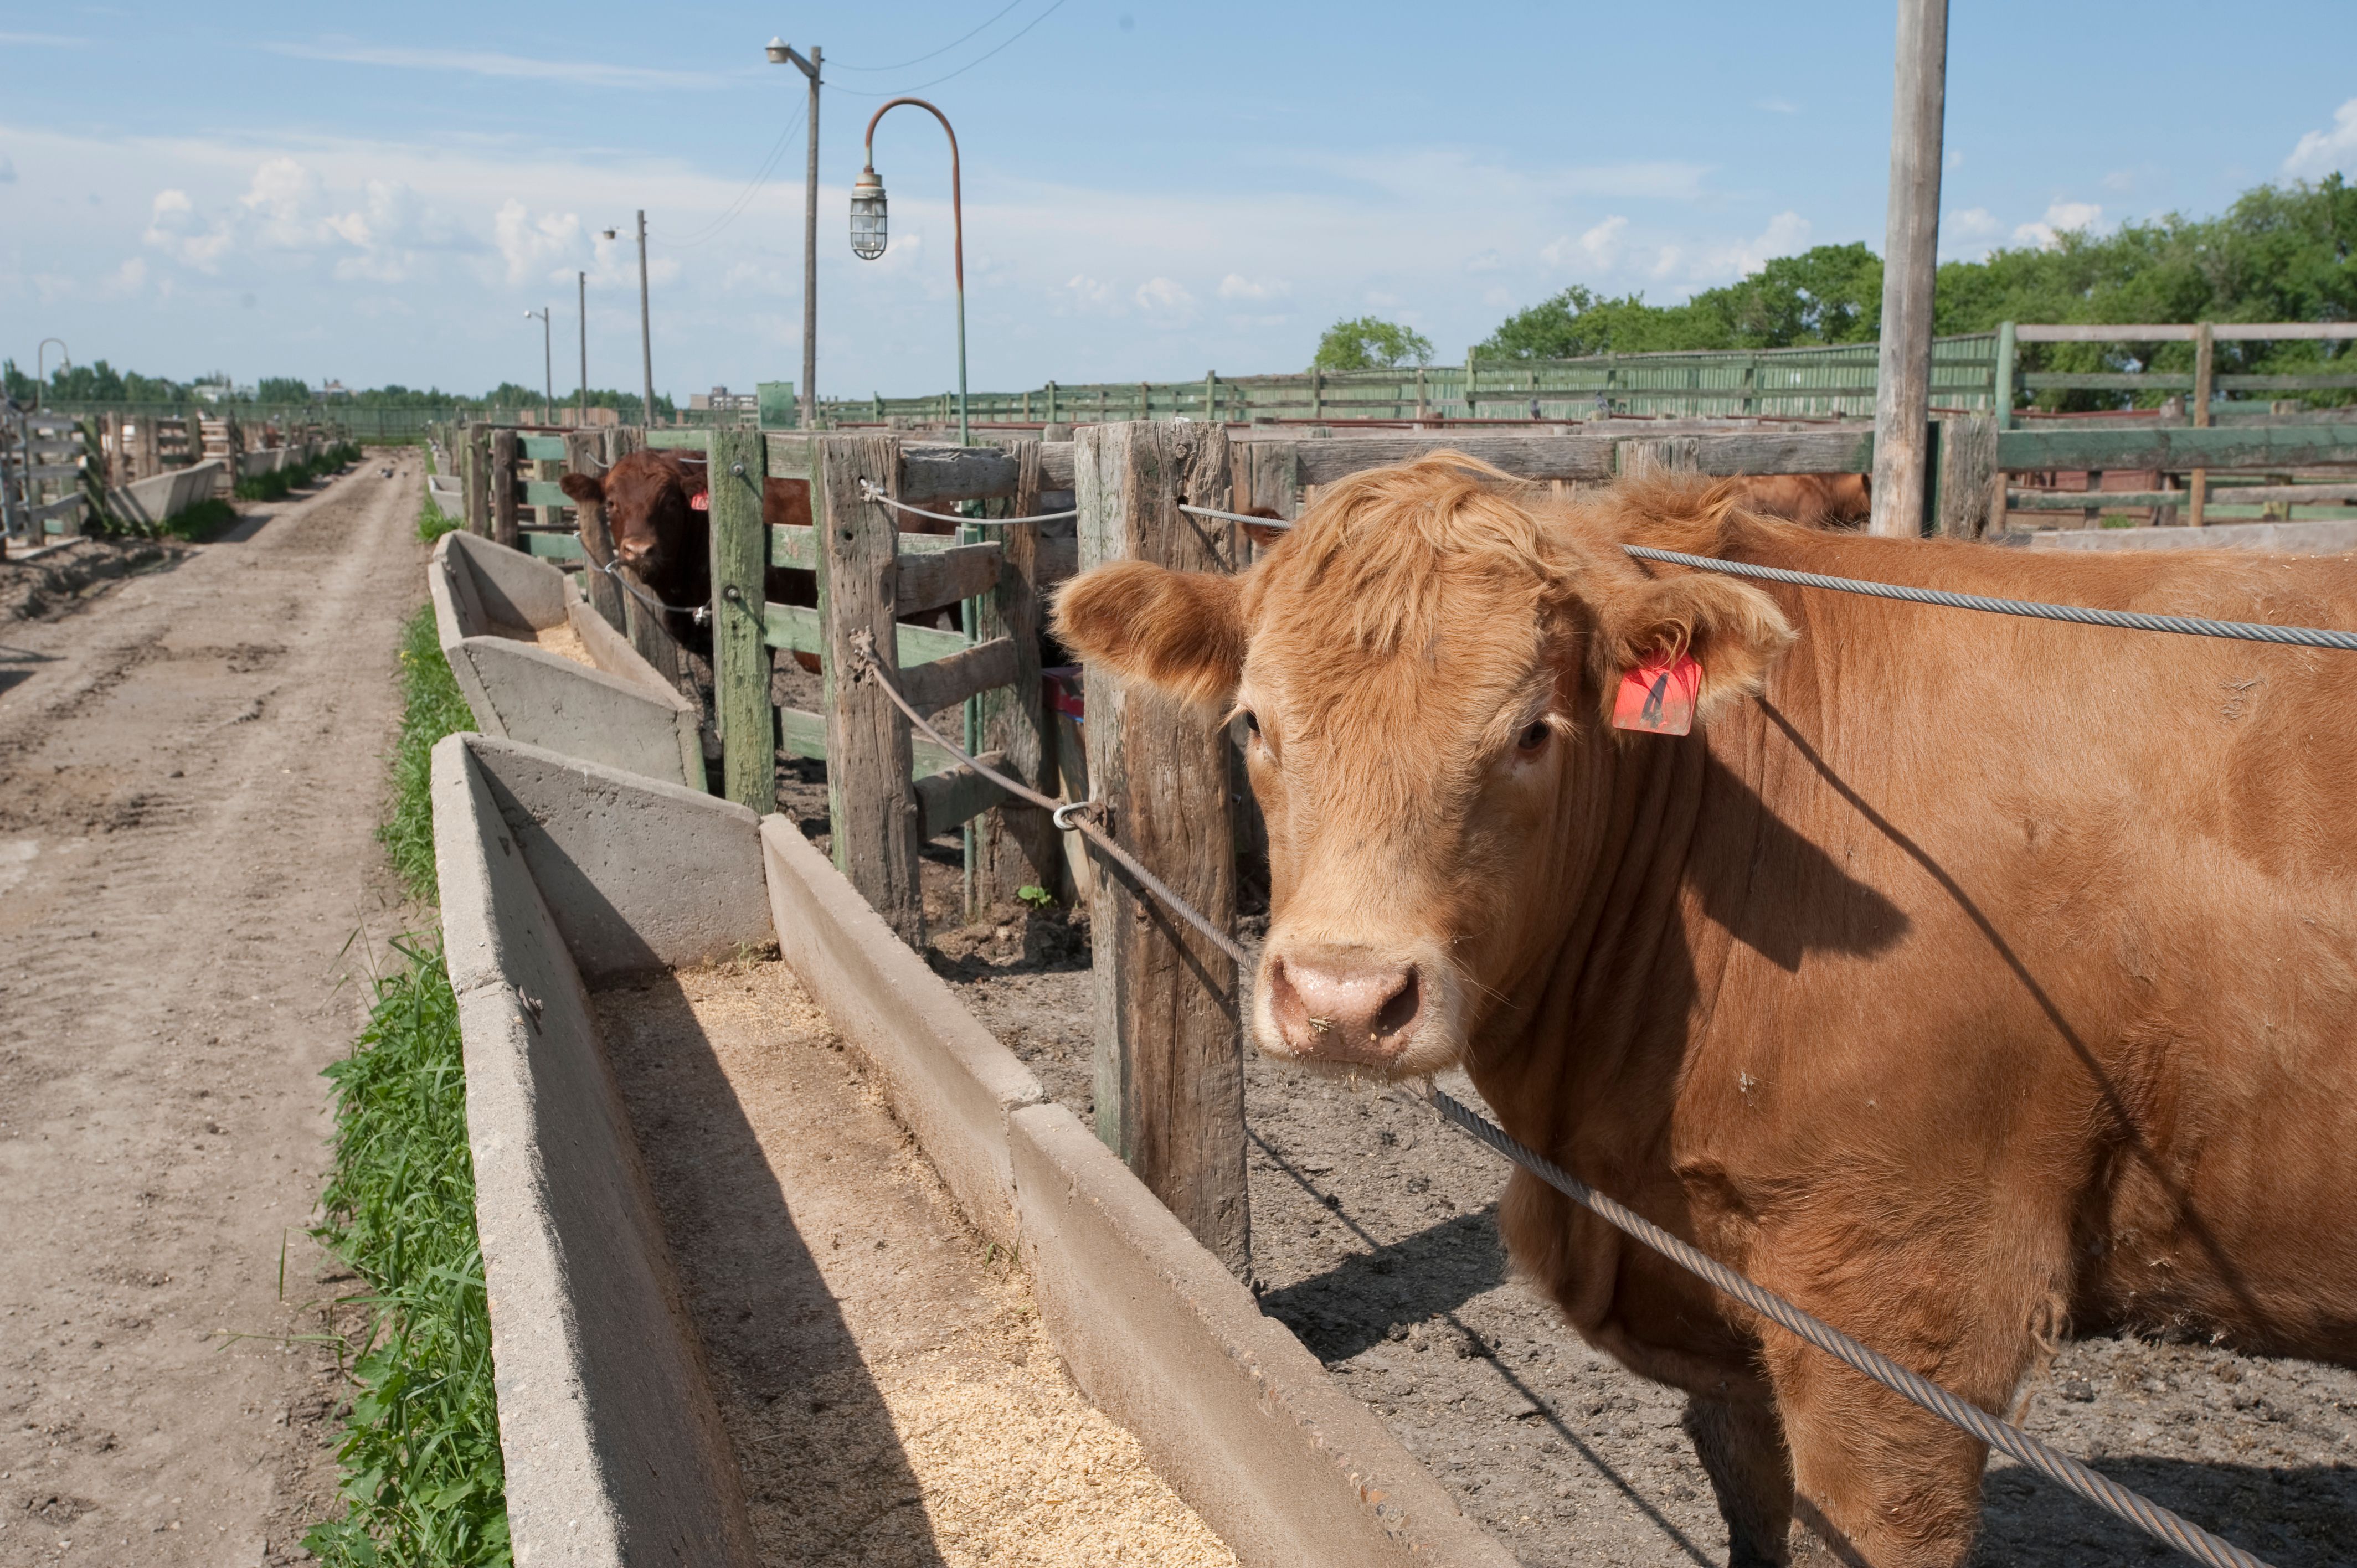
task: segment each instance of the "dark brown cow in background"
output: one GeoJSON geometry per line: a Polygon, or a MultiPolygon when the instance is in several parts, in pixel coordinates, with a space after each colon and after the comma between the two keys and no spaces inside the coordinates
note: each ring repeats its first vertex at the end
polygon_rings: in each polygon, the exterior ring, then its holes
{"type": "MultiPolygon", "coordinates": [[[[651,597],[666,607],[664,626],[676,641],[708,658],[712,648],[711,628],[695,620],[694,610],[709,603],[712,592],[709,512],[696,504],[708,494],[705,463],[700,455],[670,450],[642,450],[619,457],[602,478],[569,473],[559,482],[564,492],[578,504],[602,503],[619,564],[651,597]]],[[[764,525],[810,524],[809,484],[800,479],[767,478],[762,488],[764,525]]],[[[815,605],[814,579],[809,571],[771,567],[764,589],[772,603],[815,605]]]]}
{"type": "MultiPolygon", "coordinates": [[[[1399,1079],[1461,1065],[1516,1138],[1810,1311],[1994,1413],[2063,1335],[2146,1328],[2348,1366],[2357,1354],[2357,655],[1977,616],[1637,564],[1622,542],[1836,575],[2139,611],[2357,627],[2357,562],[2204,551],[2065,556],[1813,531],[1747,514],[1729,486],[1637,480],[1546,513],[1516,505],[1480,464],[1447,453],[1340,481],[1241,576],[1184,575],[1134,562],[1096,568],[1060,596],[1057,630],[1078,655],[1248,725],[1247,768],[1268,828],[1273,913],[1254,989],[1253,1033],[1265,1052],[1336,1071],[1399,1079]],[[1685,654],[1703,679],[1693,734],[1638,734],[1608,722],[1628,676],[1685,654]]],[[[1588,1341],[1690,1397],[1686,1422],[1744,1565],[1819,1554],[1884,1568],[1959,1568],[1977,1534],[1984,1447],[1746,1311],[1518,1170],[1500,1212],[1510,1251],[1588,1341]]]]}

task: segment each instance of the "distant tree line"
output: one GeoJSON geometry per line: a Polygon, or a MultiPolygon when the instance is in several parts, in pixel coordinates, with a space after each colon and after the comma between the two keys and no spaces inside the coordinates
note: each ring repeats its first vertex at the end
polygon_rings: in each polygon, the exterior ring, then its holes
{"type": "MultiPolygon", "coordinates": [[[[9,359],[0,360],[0,386],[11,401],[28,405],[38,389],[45,403],[75,405],[192,403],[199,400],[198,385],[225,386],[229,378],[218,375],[188,382],[114,370],[103,358],[85,366],[61,367],[52,371],[44,388],[9,359]]],[[[316,403],[371,407],[471,410],[537,408],[544,403],[543,390],[508,381],[479,396],[393,384],[352,392],[323,401],[303,378],[262,377],[250,392],[208,400],[230,406],[298,406],[316,403]]],[[[591,406],[616,409],[623,424],[641,424],[642,399],[638,392],[591,389],[587,399],[591,406]]],[[[669,421],[675,412],[672,399],[660,393],[655,401],[660,421],[669,421]]],[[[577,394],[556,399],[557,406],[574,406],[577,394]]]]}
{"type": "MultiPolygon", "coordinates": [[[[2357,194],[2336,173],[2319,182],[2262,186],[2246,192],[2221,217],[2123,223],[2112,233],[2063,232],[2048,244],[1998,249],[1981,261],[1944,263],[1936,274],[1935,331],[1943,335],[1993,330],[1998,323],[2188,323],[2195,321],[2335,321],[2357,318],[2357,194]]],[[[1774,259],[1741,280],[1672,306],[1650,306],[1640,294],[1610,298],[1577,285],[1512,316],[1472,351],[1484,360],[1564,358],[1618,352],[1744,349],[1875,341],[1879,332],[1882,260],[1860,242],[1774,259]]],[[[2190,371],[2191,344],[2024,345],[2023,369],[2190,371]]],[[[2352,357],[2346,342],[2219,343],[2215,360],[2220,373],[2295,373],[2341,365],[2352,357]]],[[[2116,406],[2126,394],[2075,392],[2044,398],[2057,406],[2116,406]]],[[[2312,402],[2346,403],[2348,393],[2309,393],[2312,402]]]]}

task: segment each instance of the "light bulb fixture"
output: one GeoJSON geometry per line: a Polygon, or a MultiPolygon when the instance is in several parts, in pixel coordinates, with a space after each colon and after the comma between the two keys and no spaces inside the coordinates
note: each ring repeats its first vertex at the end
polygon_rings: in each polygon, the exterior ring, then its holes
{"type": "Polygon", "coordinates": [[[888,245],[887,194],[871,164],[864,167],[854,187],[850,206],[851,245],[856,255],[864,260],[876,260],[885,252],[888,245]]]}

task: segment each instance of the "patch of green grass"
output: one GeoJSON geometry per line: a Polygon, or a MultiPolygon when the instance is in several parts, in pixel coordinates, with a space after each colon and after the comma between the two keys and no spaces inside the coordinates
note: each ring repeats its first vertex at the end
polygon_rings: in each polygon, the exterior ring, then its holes
{"type": "Polygon", "coordinates": [[[201,501],[166,520],[156,531],[164,536],[200,542],[234,525],[240,515],[229,501],[214,497],[201,501]]]}
{"type": "Polygon", "coordinates": [[[417,535],[421,542],[431,544],[446,534],[457,530],[461,525],[461,520],[452,518],[442,512],[430,495],[423,501],[416,525],[417,535]]]}
{"type": "Polygon", "coordinates": [[[267,502],[282,499],[292,491],[321,478],[339,473],[362,457],[361,447],[348,442],[328,448],[307,462],[236,479],[232,491],[238,499],[267,502]]]}
{"type": "Polygon", "coordinates": [[[350,1057],[328,1069],[336,1098],[336,1170],[321,1200],[325,1221],[312,1233],[367,1282],[367,1294],[351,1299],[371,1319],[351,1374],[360,1387],[339,1453],[345,1514],[310,1528],[304,1547],[336,1568],[421,1564],[506,1568],[511,1563],[484,1275],[476,1226],[458,1015],[441,950],[410,939],[394,942],[404,965],[378,983],[371,1016],[350,1057]]]}
{"type": "Polygon", "coordinates": [[[447,735],[474,727],[473,716],[453,678],[441,650],[431,604],[422,607],[403,628],[399,672],[405,698],[403,725],[391,763],[392,802],[378,836],[412,895],[423,903],[436,899],[430,795],[430,753],[435,744],[447,735]]]}

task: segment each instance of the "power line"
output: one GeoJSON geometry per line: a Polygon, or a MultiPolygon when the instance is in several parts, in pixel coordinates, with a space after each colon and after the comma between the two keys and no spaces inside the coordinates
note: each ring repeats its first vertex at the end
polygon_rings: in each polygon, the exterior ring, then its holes
{"type": "Polygon", "coordinates": [[[691,248],[705,242],[716,235],[746,209],[753,197],[764,188],[779,162],[803,130],[802,123],[796,119],[779,138],[748,186],[714,221],[694,234],[681,239],[663,241],[669,249],[691,248]]]}
{"type": "Polygon", "coordinates": [[[868,67],[844,65],[839,62],[829,62],[834,69],[864,73],[872,73],[900,70],[933,58],[960,45],[986,29],[1020,5],[1023,0],[1010,0],[1008,4],[974,28],[936,49],[894,65],[883,67],[868,67]]]}
{"type": "MultiPolygon", "coordinates": [[[[906,92],[922,91],[959,76],[989,59],[1021,38],[1062,6],[1066,0],[1054,0],[1047,8],[1010,37],[965,65],[926,82],[900,91],[906,92]]],[[[864,97],[879,98],[901,95],[898,92],[873,92],[831,86],[831,91],[864,97]]]]}

